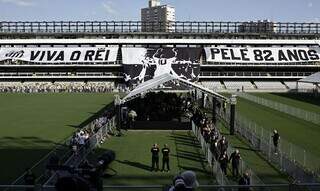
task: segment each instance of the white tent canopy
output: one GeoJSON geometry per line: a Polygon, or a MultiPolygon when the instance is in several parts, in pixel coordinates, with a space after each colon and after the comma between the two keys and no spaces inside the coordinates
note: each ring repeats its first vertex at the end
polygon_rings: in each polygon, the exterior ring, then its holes
{"type": "Polygon", "coordinates": [[[204,87],[200,86],[196,84],[172,75],[170,74],[164,74],[159,76],[145,82],[139,85],[127,95],[122,99],[122,103],[124,103],[136,98],[140,96],[145,93],[149,92],[157,88],[161,85],[167,82],[173,81],[186,86],[190,88],[194,88],[202,92],[217,98],[218,99],[227,100],[229,99],[225,97],[204,87]]]}
{"type": "Polygon", "coordinates": [[[298,81],[299,82],[307,83],[320,84],[320,72],[318,72],[316,73],[311,75],[305,78],[298,81]]]}

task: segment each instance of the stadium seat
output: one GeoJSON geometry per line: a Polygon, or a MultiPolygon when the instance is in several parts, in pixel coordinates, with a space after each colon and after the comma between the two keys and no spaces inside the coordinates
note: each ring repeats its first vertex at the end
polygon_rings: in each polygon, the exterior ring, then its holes
{"type": "Polygon", "coordinates": [[[255,89],[255,88],[251,82],[249,81],[224,81],[224,83],[227,89],[230,90],[239,90],[237,89],[241,90],[243,88],[245,90],[251,90],[255,89]]]}
{"type": "Polygon", "coordinates": [[[263,90],[285,90],[287,89],[286,86],[279,81],[256,81],[254,82],[258,89],[263,90]]]}

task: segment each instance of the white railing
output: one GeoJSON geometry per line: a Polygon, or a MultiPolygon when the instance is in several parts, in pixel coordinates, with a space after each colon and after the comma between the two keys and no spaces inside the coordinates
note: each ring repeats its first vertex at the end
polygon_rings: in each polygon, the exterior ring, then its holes
{"type": "MultiPolygon", "coordinates": [[[[63,165],[76,167],[80,165],[84,158],[95,148],[100,146],[104,141],[108,133],[112,133],[114,131],[115,123],[115,117],[114,117],[109,120],[109,121],[87,140],[86,144],[79,148],[76,153],[74,153],[65,161],[63,165]]],[[[46,185],[54,185],[59,174],[56,172],[43,184],[46,185]]],[[[94,121],[93,121],[84,128],[90,128],[94,125],[94,121]]]]}
{"type": "Polygon", "coordinates": [[[204,153],[208,163],[210,166],[212,170],[213,174],[215,174],[216,178],[217,181],[219,185],[228,185],[229,183],[229,182],[227,178],[222,171],[219,165],[210,149],[210,146],[205,142],[204,138],[201,134],[200,130],[192,121],[192,130],[195,136],[198,140],[204,153]]]}
{"type": "MultiPolygon", "coordinates": [[[[280,170],[285,173],[289,175],[297,181],[301,182],[305,182],[314,183],[319,182],[320,172],[319,158],[309,153],[304,149],[282,138],[281,139],[278,148],[275,148],[273,144],[272,137],[273,134],[264,127],[258,125],[253,121],[243,117],[239,115],[236,115],[235,128],[236,132],[250,143],[251,147],[260,151],[263,155],[263,156],[280,170]]],[[[226,122],[230,122],[230,117],[229,112],[224,118],[226,122]]]]}
{"type": "Polygon", "coordinates": [[[311,122],[315,124],[320,124],[320,114],[312,112],[298,108],[281,103],[262,98],[260,97],[245,93],[238,93],[236,94],[240,97],[256,103],[270,108],[290,115],[306,121],[311,122]]]}

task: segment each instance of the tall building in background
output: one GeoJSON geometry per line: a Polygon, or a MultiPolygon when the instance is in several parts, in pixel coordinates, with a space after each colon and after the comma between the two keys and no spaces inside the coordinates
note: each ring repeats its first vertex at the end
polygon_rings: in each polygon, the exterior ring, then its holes
{"type": "Polygon", "coordinates": [[[245,33],[272,33],[276,31],[276,28],[274,22],[267,20],[258,20],[256,23],[255,21],[245,22],[241,23],[238,28],[238,32],[245,33]]]}
{"type": "Polygon", "coordinates": [[[160,5],[160,0],[149,0],[149,7],[141,9],[142,33],[143,32],[172,32],[174,31],[174,27],[173,22],[175,22],[175,9],[173,6],[167,5],[160,5]]]}

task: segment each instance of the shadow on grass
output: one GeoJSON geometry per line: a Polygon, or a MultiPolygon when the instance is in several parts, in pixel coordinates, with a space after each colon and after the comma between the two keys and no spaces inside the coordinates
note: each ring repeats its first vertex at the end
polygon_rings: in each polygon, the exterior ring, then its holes
{"type": "Polygon", "coordinates": [[[197,172],[199,172],[210,175],[210,172],[206,170],[207,165],[206,160],[204,156],[201,152],[201,147],[199,143],[193,135],[189,132],[188,134],[179,134],[175,133],[169,137],[173,138],[176,146],[176,150],[177,154],[173,156],[177,157],[179,167],[184,170],[193,170],[197,172]],[[181,159],[183,159],[195,162],[199,164],[200,164],[201,168],[194,167],[189,165],[187,166],[181,162],[181,159]]]}
{"type": "Polygon", "coordinates": [[[5,136],[7,137],[1,137],[0,140],[0,150],[1,148],[5,149],[14,148],[12,149],[19,148],[32,147],[36,146],[39,147],[43,146],[44,147],[49,147],[55,145],[59,144],[58,143],[50,140],[46,140],[39,137],[33,137],[35,136],[29,137],[11,137],[5,136]]]}
{"type": "Polygon", "coordinates": [[[246,150],[255,152],[259,152],[260,150],[249,147],[250,146],[246,147],[239,146],[235,146],[232,148],[242,150],[246,150]]]}
{"type": "Polygon", "coordinates": [[[120,163],[123,164],[134,167],[142,169],[147,171],[151,171],[151,170],[150,166],[148,166],[144,164],[138,162],[134,162],[126,160],[122,161],[118,160],[115,160],[115,161],[120,163]]]}
{"type": "MultiPolygon", "coordinates": [[[[51,157],[42,158],[46,156],[50,153],[59,156],[63,156],[68,153],[69,148],[64,144],[55,142],[50,140],[46,140],[38,137],[30,136],[23,137],[4,137],[0,138],[0,167],[1,171],[0,176],[0,184],[10,184],[21,175],[25,172],[26,168],[29,168],[33,166],[41,159],[41,162],[34,167],[33,171],[37,177],[41,176],[50,158],[51,157]],[[51,152],[53,148],[57,146],[57,145],[61,145],[53,152],[51,152]]],[[[23,185],[23,181],[18,183],[23,185]]]]}
{"type": "Polygon", "coordinates": [[[199,168],[188,166],[180,166],[181,169],[186,170],[191,170],[195,172],[200,172],[206,174],[210,173],[208,171],[201,168],[199,168]]]}
{"type": "Polygon", "coordinates": [[[271,93],[274,95],[283,97],[292,99],[297,100],[304,102],[305,102],[319,106],[320,106],[320,101],[319,97],[313,95],[315,94],[311,93],[271,93]]]}
{"type": "Polygon", "coordinates": [[[91,112],[88,113],[92,115],[91,116],[81,123],[77,125],[73,124],[68,124],[67,126],[69,127],[78,128],[80,129],[84,127],[89,124],[98,117],[103,114],[103,112],[107,110],[112,111],[114,110],[114,102],[112,102],[106,105],[102,104],[105,106],[103,107],[99,110],[99,111],[95,113],[91,112]]]}
{"type": "Polygon", "coordinates": [[[176,134],[168,136],[173,139],[170,140],[174,140],[176,144],[179,144],[180,145],[193,147],[199,149],[201,149],[201,147],[197,142],[195,138],[190,136],[181,136],[179,135],[176,134]]]}
{"type": "MultiPolygon", "coordinates": [[[[36,148],[28,149],[20,149],[16,148],[18,149],[0,149],[0,167],[1,171],[0,176],[0,184],[3,185],[8,185],[12,183],[17,177],[17,175],[20,175],[24,173],[26,169],[30,167],[37,161],[42,157],[46,155],[51,150],[50,148],[46,149],[34,149],[36,148]],[[14,164],[15,165],[10,165],[10,164],[14,164]]],[[[34,172],[36,176],[36,177],[40,176],[42,172],[42,169],[35,168],[34,172]]],[[[25,182],[20,182],[20,184],[22,183],[23,184],[25,182]]]]}

